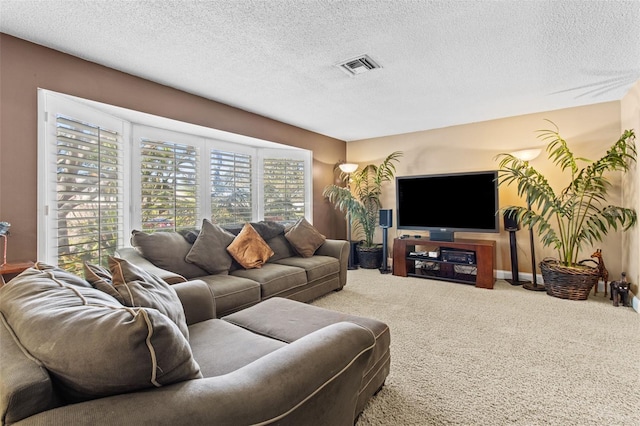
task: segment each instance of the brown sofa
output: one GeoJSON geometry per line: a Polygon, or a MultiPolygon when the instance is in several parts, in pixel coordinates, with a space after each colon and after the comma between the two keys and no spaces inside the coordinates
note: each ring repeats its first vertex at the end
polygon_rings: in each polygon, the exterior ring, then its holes
{"type": "Polygon", "coordinates": [[[243,239],[245,228],[224,229],[204,219],[201,230],[186,233],[170,232],[146,233],[133,230],[131,238],[131,246],[117,250],[118,256],[162,278],[171,284],[196,279],[202,280],[210,287],[215,299],[217,315],[221,317],[253,305],[272,297],[283,297],[303,302],[308,302],[332,291],[341,290],[346,283],[349,246],[348,241],[327,239],[303,219],[289,229],[274,222],[265,221],[249,224],[255,232],[243,239]],[[266,252],[257,266],[252,252],[253,246],[264,243],[262,247],[266,252]],[[239,242],[241,255],[230,255],[228,248],[239,242]],[[243,260],[249,259],[244,267],[235,258],[243,260]]]}
{"type": "Polygon", "coordinates": [[[170,285],[123,260],[114,258],[110,263],[110,278],[100,274],[92,283],[57,268],[38,263],[0,289],[0,421],[6,425],[99,424],[104,425],[238,425],[261,424],[308,425],[352,425],[368,399],[383,383],[389,369],[389,329],[378,321],[341,314],[287,299],[276,297],[221,319],[217,318],[211,283],[195,280],[170,285]],[[97,288],[109,279],[111,286],[106,292],[97,288]]]}

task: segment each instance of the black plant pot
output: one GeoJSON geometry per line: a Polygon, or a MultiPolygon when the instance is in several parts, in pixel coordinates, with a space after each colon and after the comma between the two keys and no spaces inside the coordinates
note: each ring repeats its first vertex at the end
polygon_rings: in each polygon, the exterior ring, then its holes
{"type": "Polygon", "coordinates": [[[359,265],[361,268],[368,269],[379,269],[382,264],[382,259],[383,251],[382,246],[370,247],[362,247],[361,245],[357,245],[357,250],[359,265]]]}

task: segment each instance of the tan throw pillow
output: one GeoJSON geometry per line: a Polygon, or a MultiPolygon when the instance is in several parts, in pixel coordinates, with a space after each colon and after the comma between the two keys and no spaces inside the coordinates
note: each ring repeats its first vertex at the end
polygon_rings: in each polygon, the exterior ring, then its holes
{"type": "Polygon", "coordinates": [[[112,275],[113,287],[117,293],[116,299],[125,306],[153,308],[165,315],[176,324],[185,338],[189,340],[189,332],[183,307],[174,289],[161,279],[132,264],[126,260],[109,256],[109,268],[112,275]]]}
{"type": "Polygon", "coordinates": [[[274,253],[269,246],[248,222],[227,248],[227,250],[240,265],[246,269],[260,268],[274,253]]]}
{"type": "Polygon", "coordinates": [[[185,258],[186,261],[195,264],[206,271],[210,274],[221,274],[228,273],[232,263],[232,259],[226,249],[229,245],[234,240],[235,236],[207,219],[203,219],[202,228],[191,249],[185,258]]]}
{"type": "Polygon", "coordinates": [[[316,230],[305,218],[302,218],[285,233],[285,237],[301,257],[311,257],[315,252],[325,241],[326,237],[316,230]]]}
{"type": "Polygon", "coordinates": [[[0,299],[0,312],[26,354],[38,360],[55,380],[59,390],[70,403],[165,385],[201,377],[199,366],[193,358],[189,344],[174,323],[155,309],[126,307],[107,294],[92,287],[85,280],[83,284],[74,284],[59,270],[30,268],[3,287],[0,299]]]}

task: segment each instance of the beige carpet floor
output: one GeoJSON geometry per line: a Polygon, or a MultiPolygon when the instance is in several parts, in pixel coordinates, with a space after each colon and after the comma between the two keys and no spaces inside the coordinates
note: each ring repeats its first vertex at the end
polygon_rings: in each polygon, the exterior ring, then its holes
{"type": "Polygon", "coordinates": [[[348,272],[348,285],[342,290],[317,300],[312,304],[340,311],[376,318],[387,323],[391,330],[391,370],[384,388],[368,403],[356,426],[378,425],[640,425],[640,315],[629,307],[615,307],[600,294],[585,301],[568,301],[549,296],[544,292],[531,292],[498,279],[494,290],[478,289],[469,285],[422,279],[397,277],[374,270],[360,269],[348,272]]]}

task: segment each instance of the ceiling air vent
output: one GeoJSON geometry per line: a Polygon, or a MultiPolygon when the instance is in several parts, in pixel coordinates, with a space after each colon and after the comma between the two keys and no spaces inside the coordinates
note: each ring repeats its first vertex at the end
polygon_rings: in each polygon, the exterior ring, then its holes
{"type": "Polygon", "coordinates": [[[356,75],[361,74],[374,69],[381,68],[378,64],[366,55],[362,56],[358,57],[341,62],[337,66],[349,75],[352,76],[356,75]]]}

